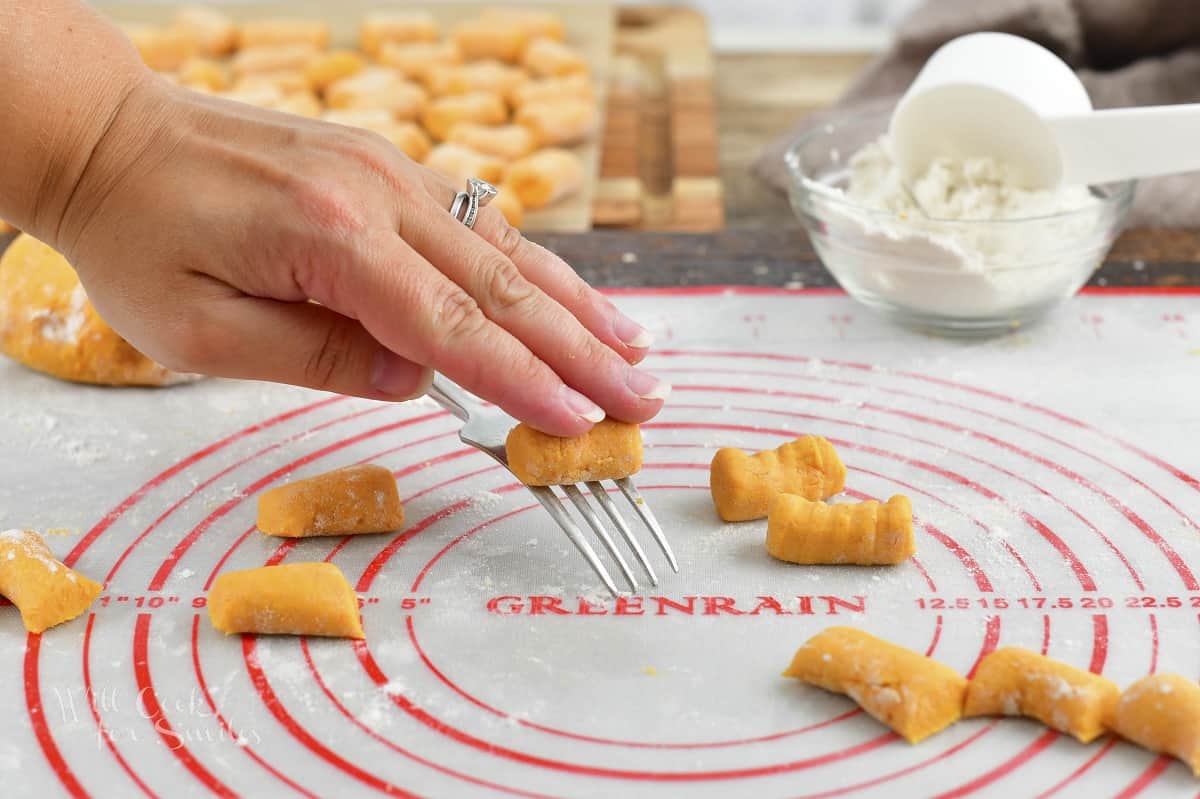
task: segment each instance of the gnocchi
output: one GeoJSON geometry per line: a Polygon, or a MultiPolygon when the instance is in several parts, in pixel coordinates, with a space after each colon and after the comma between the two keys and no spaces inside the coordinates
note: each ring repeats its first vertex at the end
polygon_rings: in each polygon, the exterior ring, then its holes
{"type": "Polygon", "coordinates": [[[216,578],[207,597],[207,612],[214,628],[227,634],[241,633],[303,635],[364,639],[356,595],[338,567],[326,562],[277,565],[223,573],[216,578]]]}
{"type": "Polygon", "coordinates": [[[767,516],[771,500],[780,493],[797,494],[809,500],[823,500],[837,494],[844,488],[846,469],[833,446],[823,437],[808,435],[774,448],[751,455],[737,448],[722,448],[715,454],[710,467],[710,488],[715,507],[723,521],[746,521],[767,516]]]}
{"type": "Polygon", "coordinates": [[[78,617],[89,607],[103,587],[68,567],[56,558],[38,533],[28,530],[11,529],[0,533],[0,593],[17,607],[26,630],[31,633],[40,633],[47,629],[78,617]]]}
{"type": "Polygon", "coordinates": [[[259,495],[257,525],[264,534],[287,537],[302,537],[341,534],[375,533],[396,530],[403,526],[404,514],[395,479],[390,471],[380,466],[367,464],[347,467],[283,485],[259,495]]]}
{"type": "Polygon", "coordinates": [[[1120,692],[1116,684],[1105,678],[1022,648],[1006,647],[993,652],[981,661],[967,689],[963,715],[967,717],[986,715],[1017,715],[1031,717],[1054,729],[1070,734],[1083,743],[1088,743],[1106,732],[1105,720],[1111,716],[1120,692]]]}
{"type": "Polygon", "coordinates": [[[544,149],[536,152],[511,164],[506,177],[508,185],[525,208],[541,208],[579,189],[584,180],[582,163],[574,153],[561,149],[544,149]]]}
{"type": "Polygon", "coordinates": [[[1151,751],[1167,753],[1184,762],[1192,771],[1195,776],[1200,777],[1200,685],[1177,674],[1161,673],[1148,676],[1132,684],[1120,695],[1107,726],[1120,736],[1151,751]]]}
{"type": "Polygon", "coordinates": [[[873,500],[856,503],[827,504],[821,501],[811,501],[797,494],[781,493],[769,505],[766,541],[766,549],[774,558],[800,564],[895,565],[915,554],[911,505],[907,496],[897,494],[882,504],[873,500]]]}
{"type": "Polygon", "coordinates": [[[892,729],[911,743],[916,743],[952,724],[960,718],[967,681],[952,668],[905,648],[885,641],[858,629],[847,627],[831,627],[815,635],[797,651],[784,675],[850,697],[869,714],[892,729]]]}
{"type": "Polygon", "coordinates": [[[524,484],[540,486],[571,484],[578,482],[625,478],[640,470],[642,463],[642,438],[638,425],[606,419],[598,423],[585,435],[573,438],[563,438],[547,435],[523,423],[516,426],[508,434],[506,445],[509,468],[524,484]]]}

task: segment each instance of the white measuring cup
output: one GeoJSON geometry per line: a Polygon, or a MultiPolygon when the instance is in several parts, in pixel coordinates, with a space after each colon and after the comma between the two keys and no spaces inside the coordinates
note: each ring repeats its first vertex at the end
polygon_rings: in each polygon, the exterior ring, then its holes
{"type": "Polygon", "coordinates": [[[895,158],[907,184],[923,174],[934,159],[943,156],[962,158],[989,156],[1007,164],[1015,181],[1026,188],[1053,188],[1061,184],[1089,185],[1200,169],[1200,103],[1094,111],[1085,88],[1070,67],[1049,50],[1025,38],[988,31],[959,37],[942,46],[930,57],[895,109],[888,129],[895,158]]]}

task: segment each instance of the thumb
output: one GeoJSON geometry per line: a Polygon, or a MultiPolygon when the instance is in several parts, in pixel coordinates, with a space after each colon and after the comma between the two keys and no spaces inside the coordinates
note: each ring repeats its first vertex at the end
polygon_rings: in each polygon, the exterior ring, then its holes
{"type": "Polygon", "coordinates": [[[433,372],[388,350],[371,336],[360,323],[316,303],[286,302],[242,296],[213,301],[206,310],[205,329],[192,331],[194,341],[185,348],[184,369],[224,377],[273,381],[384,401],[406,400],[426,393],[433,372]]]}

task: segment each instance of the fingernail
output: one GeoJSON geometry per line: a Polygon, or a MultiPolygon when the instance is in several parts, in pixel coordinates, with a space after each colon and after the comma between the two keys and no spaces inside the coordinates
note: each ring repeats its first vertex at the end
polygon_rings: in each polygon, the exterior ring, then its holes
{"type": "Polygon", "coordinates": [[[664,401],[670,396],[672,389],[671,384],[637,369],[631,369],[627,383],[628,387],[641,398],[647,400],[660,400],[664,401]]]}
{"type": "Polygon", "coordinates": [[[595,424],[603,420],[606,414],[601,408],[585,396],[571,388],[564,385],[562,389],[563,402],[571,411],[590,423],[595,424]]]}
{"type": "Polygon", "coordinates": [[[616,336],[629,347],[637,349],[645,349],[650,347],[654,339],[653,335],[646,329],[618,311],[614,314],[613,325],[613,330],[616,336]]]}
{"type": "Polygon", "coordinates": [[[371,385],[374,390],[389,397],[406,398],[414,396],[420,386],[424,371],[420,367],[388,350],[381,350],[375,356],[371,376],[371,385]]]}

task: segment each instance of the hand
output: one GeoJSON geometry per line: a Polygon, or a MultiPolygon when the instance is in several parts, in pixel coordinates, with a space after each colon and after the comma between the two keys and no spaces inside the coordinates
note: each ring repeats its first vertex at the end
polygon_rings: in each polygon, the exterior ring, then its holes
{"type": "Polygon", "coordinates": [[[624,421],[643,422],[659,411],[670,387],[634,366],[645,355],[651,336],[590,287],[560,258],[521,237],[495,209],[483,208],[473,233],[447,213],[457,187],[452,187],[372,133],[284,115],[182,90],[147,74],[138,79],[92,153],[63,212],[55,244],[76,266],[95,307],[114,328],[144,352],[174,370],[283,382],[377,399],[398,400],[423,394],[433,368],[544,432],[566,436],[583,434],[606,413],[624,421]]]}

